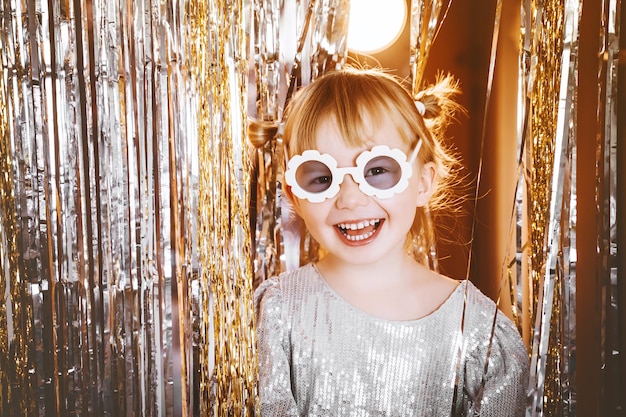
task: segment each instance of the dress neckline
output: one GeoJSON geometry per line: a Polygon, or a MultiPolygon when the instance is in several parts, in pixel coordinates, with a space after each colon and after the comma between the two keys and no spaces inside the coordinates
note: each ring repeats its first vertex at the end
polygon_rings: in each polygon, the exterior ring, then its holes
{"type": "Polygon", "coordinates": [[[349,302],[332,288],[324,278],[314,263],[310,263],[309,266],[314,272],[316,278],[327,293],[339,302],[344,305],[357,314],[365,316],[372,320],[386,323],[407,325],[414,324],[420,324],[429,320],[434,319],[443,314],[446,309],[451,308],[454,304],[455,299],[460,296],[464,298],[465,289],[470,281],[462,279],[456,287],[444,300],[439,306],[427,314],[418,318],[412,319],[400,320],[386,319],[367,312],[355,306],[349,302]]]}

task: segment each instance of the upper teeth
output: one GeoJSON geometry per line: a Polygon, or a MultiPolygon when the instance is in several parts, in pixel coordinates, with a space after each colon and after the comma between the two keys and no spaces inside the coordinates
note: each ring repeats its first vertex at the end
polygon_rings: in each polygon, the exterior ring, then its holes
{"type": "Polygon", "coordinates": [[[377,225],[380,221],[379,219],[373,219],[369,220],[365,220],[357,223],[341,223],[337,226],[345,230],[359,230],[369,226],[373,226],[377,225]]]}

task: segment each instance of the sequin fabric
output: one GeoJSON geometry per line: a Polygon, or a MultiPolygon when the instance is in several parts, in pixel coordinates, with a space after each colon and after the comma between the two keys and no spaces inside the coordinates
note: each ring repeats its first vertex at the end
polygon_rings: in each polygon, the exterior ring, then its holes
{"type": "Polygon", "coordinates": [[[261,284],[254,295],[257,318],[261,416],[461,416],[480,411],[480,416],[524,416],[528,375],[528,354],[517,330],[505,315],[498,313],[486,374],[485,364],[496,305],[470,282],[464,280],[436,311],[421,319],[408,321],[391,321],[374,317],[350,305],[328,286],[313,265],[309,264],[299,269],[284,273],[261,284]],[[463,345],[457,405],[453,411],[458,349],[462,340],[463,345]],[[467,300],[463,333],[461,326],[465,296],[467,300]],[[481,401],[480,394],[484,373],[484,388],[481,401]]]}

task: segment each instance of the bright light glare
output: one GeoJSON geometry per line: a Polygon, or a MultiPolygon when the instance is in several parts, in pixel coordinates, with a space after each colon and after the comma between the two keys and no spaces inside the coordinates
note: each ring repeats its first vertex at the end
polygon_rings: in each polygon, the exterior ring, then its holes
{"type": "Polygon", "coordinates": [[[353,51],[370,53],[379,51],[391,45],[398,37],[401,33],[405,24],[406,8],[406,0],[353,0],[350,5],[350,16],[348,34],[348,48],[353,51]]]}

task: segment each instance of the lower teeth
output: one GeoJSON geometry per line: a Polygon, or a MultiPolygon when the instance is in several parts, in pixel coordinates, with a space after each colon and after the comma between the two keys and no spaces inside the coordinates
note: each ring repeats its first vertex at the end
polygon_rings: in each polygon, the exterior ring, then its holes
{"type": "Polygon", "coordinates": [[[364,240],[370,237],[374,234],[374,231],[370,231],[370,232],[360,235],[349,235],[345,233],[344,234],[348,240],[353,241],[359,241],[364,240]]]}

